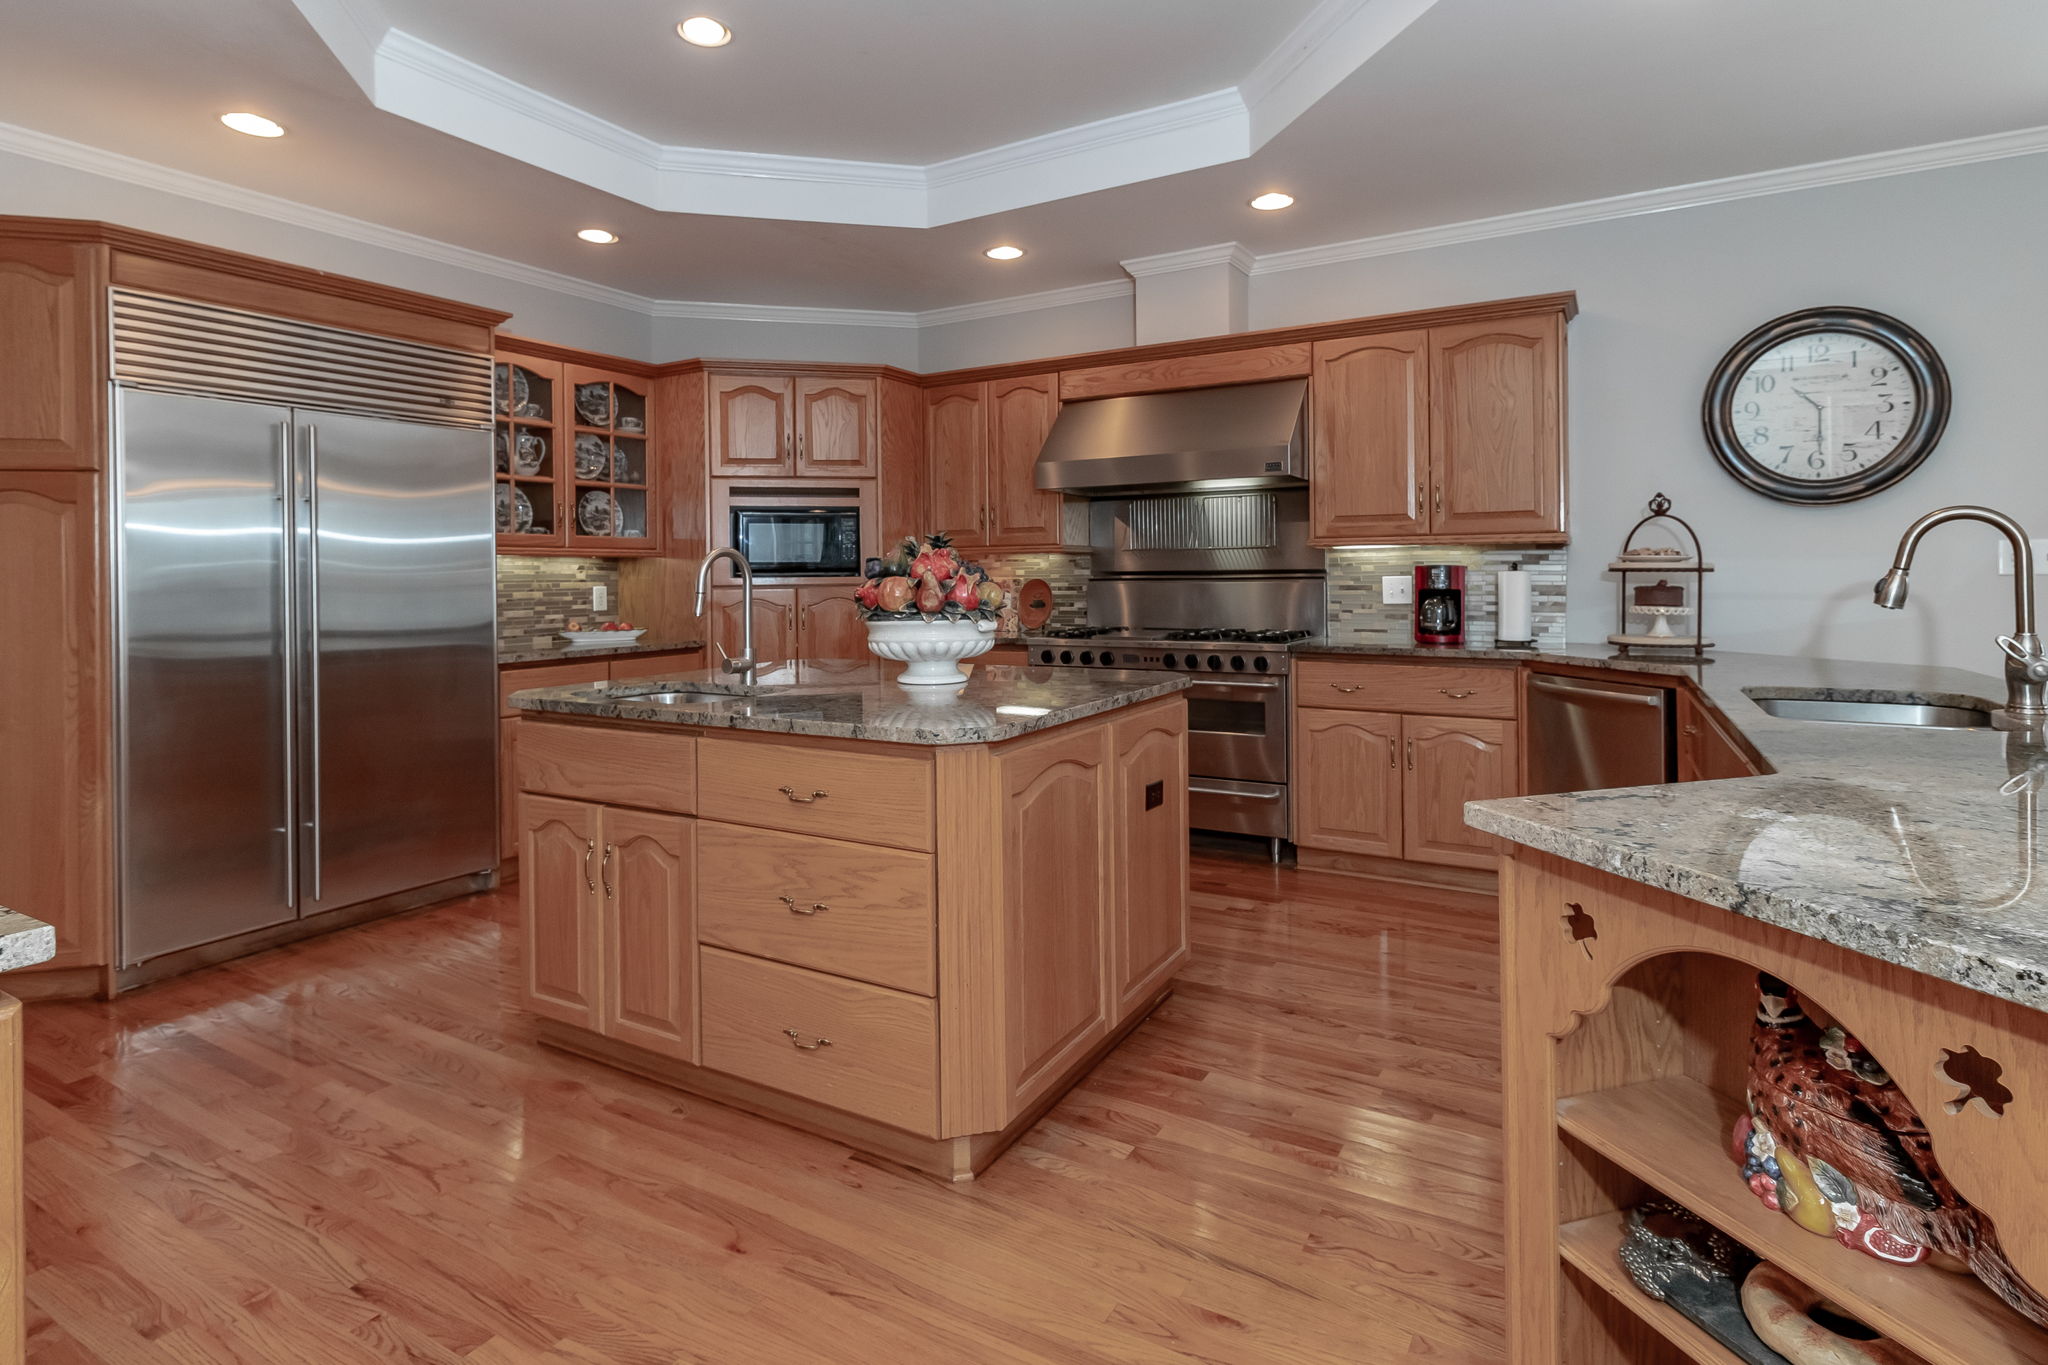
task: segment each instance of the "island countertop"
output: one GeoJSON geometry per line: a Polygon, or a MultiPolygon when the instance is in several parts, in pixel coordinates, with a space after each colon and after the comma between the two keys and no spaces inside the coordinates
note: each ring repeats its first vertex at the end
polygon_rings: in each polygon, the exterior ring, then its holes
{"type": "Polygon", "coordinates": [[[1515,658],[1686,677],[1775,771],[1758,777],[1476,802],[1467,806],[1468,823],[1501,838],[2034,1008],[2048,1009],[2048,852],[2037,816],[2038,788],[2048,785],[2048,739],[2040,732],[1923,729],[1778,718],[1759,709],[1756,700],[1789,696],[1996,708],[2005,694],[2001,679],[1962,669],[1716,652],[1710,664],[1617,661],[1605,645],[1511,654],[1515,658]]]}
{"type": "Polygon", "coordinates": [[[532,689],[512,694],[509,704],[525,712],[791,734],[927,746],[995,743],[1177,693],[1192,684],[1188,676],[1162,671],[1088,670],[972,665],[968,683],[952,687],[904,687],[894,681],[901,665],[866,659],[764,665],[750,685],[717,670],[682,672],[613,683],[532,689]]]}
{"type": "Polygon", "coordinates": [[[692,651],[704,648],[704,641],[697,639],[667,640],[641,638],[621,645],[573,646],[558,636],[539,642],[530,641],[520,646],[500,646],[497,655],[499,665],[569,662],[585,658],[614,659],[639,655],[692,651]]]}
{"type": "Polygon", "coordinates": [[[57,952],[56,934],[53,926],[5,907],[0,907],[0,973],[50,961],[57,952]]]}

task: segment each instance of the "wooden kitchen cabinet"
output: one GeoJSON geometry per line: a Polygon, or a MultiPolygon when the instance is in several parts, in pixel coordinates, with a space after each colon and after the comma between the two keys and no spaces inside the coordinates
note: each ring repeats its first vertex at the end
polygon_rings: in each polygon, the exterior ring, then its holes
{"type": "Polygon", "coordinates": [[[603,950],[602,913],[596,879],[600,813],[598,805],[528,793],[520,798],[522,939],[521,966],[522,995],[527,1009],[538,1015],[592,1030],[600,1029],[600,963],[603,950]]]}
{"type": "Polygon", "coordinates": [[[105,291],[108,252],[102,247],[82,243],[0,239],[0,376],[0,469],[37,470],[102,468],[106,449],[101,430],[105,405],[105,291]]]}
{"type": "Polygon", "coordinates": [[[1496,865],[1499,846],[1495,839],[1464,824],[1463,808],[1466,802],[1511,796],[1517,793],[1515,727],[1510,721],[1405,715],[1402,719],[1404,762],[1402,792],[1403,823],[1402,856],[1410,861],[1491,869],[1496,865]]]}
{"type": "Polygon", "coordinates": [[[842,587],[818,587],[797,589],[798,623],[798,656],[806,660],[829,659],[865,659],[869,654],[866,624],[858,615],[852,588],[842,587]]]}
{"type": "Polygon", "coordinates": [[[652,444],[655,421],[652,374],[626,361],[504,337],[495,356],[493,452],[499,550],[503,553],[585,555],[619,558],[659,555],[666,531],[666,477],[652,444]]]}
{"type": "Polygon", "coordinates": [[[1677,688],[1676,724],[1677,732],[1677,778],[1680,782],[1716,780],[1759,775],[1762,771],[1724,725],[1716,711],[1695,694],[1688,685],[1677,688]]]}
{"type": "Polygon", "coordinates": [[[1311,380],[1311,527],[1314,538],[1323,543],[1374,543],[1418,537],[1428,533],[1429,429],[1429,334],[1420,330],[1314,344],[1311,380]]]}
{"type": "Polygon", "coordinates": [[[1301,708],[1295,712],[1292,779],[1294,840],[1299,846],[1393,858],[1403,855],[1402,717],[1390,714],[1301,708]]]}
{"type": "Polygon", "coordinates": [[[1562,459],[1563,319],[1547,314],[1436,328],[1430,332],[1430,438],[1432,481],[1431,532],[1437,536],[1485,538],[1560,535],[1566,526],[1562,459]]]}
{"type": "Polygon", "coordinates": [[[796,473],[801,477],[873,478],[878,473],[878,381],[870,377],[833,378],[798,377],[795,390],[796,473]]]}
{"type": "MultiPolygon", "coordinates": [[[[756,588],[754,595],[754,658],[761,663],[799,658],[798,588],[756,588]]],[[[743,628],[741,618],[742,592],[736,588],[714,589],[710,606],[709,633],[713,644],[707,664],[716,668],[724,659],[739,657],[742,651],[743,628]]]]}
{"type": "Polygon", "coordinates": [[[790,476],[795,470],[793,420],[795,381],[792,377],[713,373],[708,376],[708,458],[711,477],[790,476]]]}
{"type": "Polygon", "coordinates": [[[972,383],[927,390],[926,397],[926,447],[930,529],[945,534],[958,546],[986,545],[987,521],[985,486],[987,441],[986,384],[972,383]]]}
{"type": "Polygon", "coordinates": [[[1311,384],[1311,542],[1318,544],[1477,542],[1563,543],[1566,521],[1563,437],[1564,316],[1560,311],[1315,342],[1311,384]]]}
{"type": "Polygon", "coordinates": [[[695,821],[678,815],[602,806],[599,812],[599,893],[602,898],[601,1031],[607,1036],[664,1055],[690,1061],[695,1044],[693,884],[695,821]]]}
{"type": "Polygon", "coordinates": [[[1186,727],[1177,712],[1154,710],[1118,719],[1113,734],[1115,757],[1111,797],[1116,809],[1112,824],[1117,836],[1111,863],[1116,880],[1109,945],[1116,1018],[1121,1018],[1163,988],[1185,959],[1190,945],[1182,892],[1188,878],[1186,727]]]}

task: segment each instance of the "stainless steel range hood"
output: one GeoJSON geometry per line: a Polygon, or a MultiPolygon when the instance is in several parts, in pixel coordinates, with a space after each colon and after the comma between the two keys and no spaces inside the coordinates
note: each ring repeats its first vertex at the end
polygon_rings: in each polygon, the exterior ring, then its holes
{"type": "Polygon", "coordinates": [[[1219,489],[1299,486],[1306,482],[1304,415],[1307,380],[1291,380],[1072,402],[1063,407],[1038,458],[1034,475],[1038,488],[1090,495],[1145,489],[1219,489]]]}

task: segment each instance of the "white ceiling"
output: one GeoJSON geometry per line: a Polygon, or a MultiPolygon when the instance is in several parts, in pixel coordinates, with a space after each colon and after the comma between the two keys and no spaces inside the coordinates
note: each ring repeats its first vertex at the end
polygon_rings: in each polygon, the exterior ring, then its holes
{"type": "MultiPolygon", "coordinates": [[[[925,229],[659,211],[377,108],[290,0],[72,0],[8,7],[0,49],[0,121],[649,298],[916,311],[1121,278],[1120,260],[1234,239],[1260,255],[2048,124],[2048,7],[2035,0],[1972,0],[1932,12],[1918,0],[1439,0],[1255,151],[1237,159],[925,229]],[[266,143],[222,130],[216,114],[243,106],[278,117],[291,136],[266,143]],[[1300,197],[1288,212],[1257,215],[1243,201],[1276,186],[1300,197]],[[1024,261],[995,265],[979,249],[1006,238],[1029,248],[1024,261]],[[625,237],[603,249],[574,241],[572,231],[595,222],[625,237]]],[[[653,100],[619,93],[604,115],[650,120],[647,136],[733,139],[758,126],[757,148],[914,157],[1043,131],[1047,118],[1082,117],[1204,86],[1229,64],[1222,43],[1156,38],[1162,12],[1264,12],[1263,4],[1057,1],[1070,31],[1014,40],[1022,79],[1009,78],[1004,38],[1039,7],[974,0],[759,0],[716,4],[739,35],[730,48],[699,53],[657,29],[619,70],[643,59],[691,67],[808,38],[791,69],[817,71],[830,15],[947,12],[943,30],[880,33],[897,47],[880,66],[848,47],[825,102],[797,83],[748,82],[720,92],[715,112],[688,108],[694,86],[676,82],[653,100]],[[960,53],[996,51],[1000,78],[937,54],[942,41],[960,53]],[[1193,73],[1181,84],[1161,71],[1169,51],[1193,73]],[[901,72],[920,65],[936,72],[911,90],[901,72]],[[1134,43],[1134,14],[1153,35],[1134,43]]],[[[538,81],[570,43],[558,30],[571,7],[537,0],[396,1],[393,11],[426,30],[435,8],[489,18],[498,47],[473,49],[470,59],[505,63],[507,79],[538,81]]],[[[572,8],[651,14],[637,1],[572,8]]],[[[1271,31],[1262,27],[1242,44],[1256,62],[1271,31]]],[[[553,93],[599,101],[566,77],[553,93]]]]}

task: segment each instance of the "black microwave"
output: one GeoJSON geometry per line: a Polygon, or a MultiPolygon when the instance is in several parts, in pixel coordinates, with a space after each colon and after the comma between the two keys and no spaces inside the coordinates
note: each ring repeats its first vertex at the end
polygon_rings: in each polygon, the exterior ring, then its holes
{"type": "Polygon", "coordinates": [[[731,544],[746,557],[755,574],[765,577],[859,577],[862,571],[860,513],[858,505],[812,507],[732,507],[731,512],[731,544]]]}

